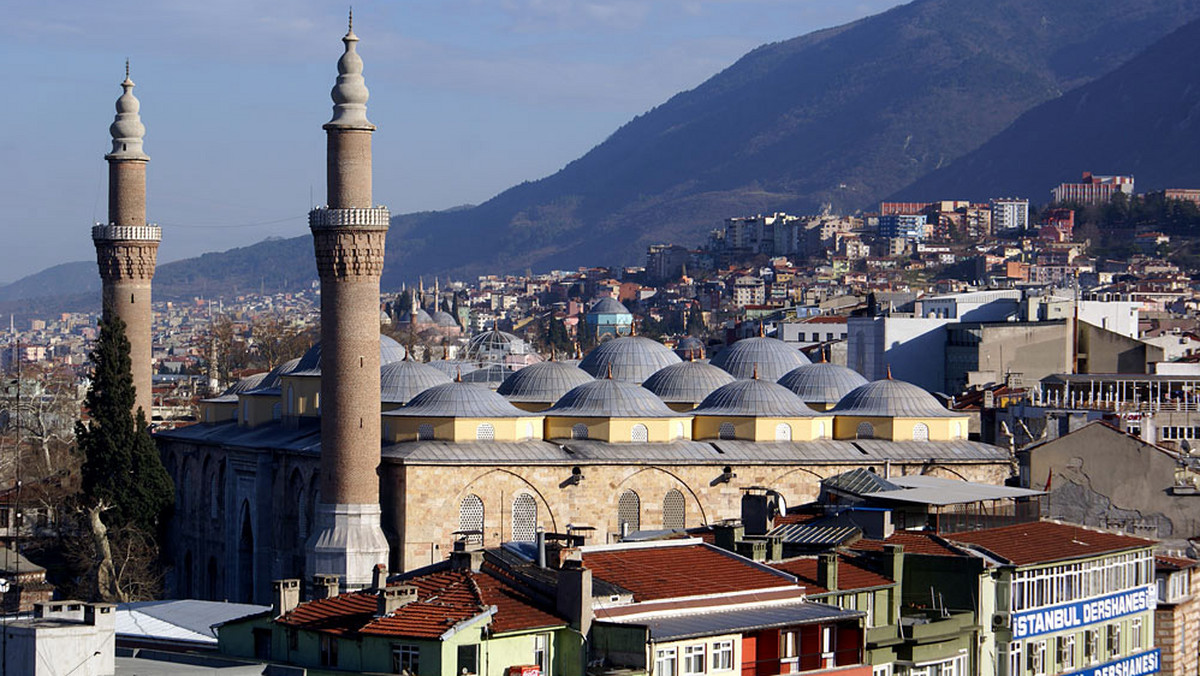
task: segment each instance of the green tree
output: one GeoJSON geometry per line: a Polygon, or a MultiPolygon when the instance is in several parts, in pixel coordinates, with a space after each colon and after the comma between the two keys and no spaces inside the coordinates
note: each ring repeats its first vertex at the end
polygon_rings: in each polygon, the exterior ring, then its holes
{"type": "Polygon", "coordinates": [[[101,322],[99,336],[91,356],[94,372],[84,401],[91,420],[76,423],[77,446],[83,457],[81,476],[84,500],[90,503],[88,508],[101,505],[105,524],[113,527],[134,526],[152,535],[157,532],[174,500],[174,486],[162,463],[156,447],[149,434],[144,412],[140,408],[134,413],[135,392],[131,372],[130,345],[125,333],[125,324],[118,316],[101,322]]]}

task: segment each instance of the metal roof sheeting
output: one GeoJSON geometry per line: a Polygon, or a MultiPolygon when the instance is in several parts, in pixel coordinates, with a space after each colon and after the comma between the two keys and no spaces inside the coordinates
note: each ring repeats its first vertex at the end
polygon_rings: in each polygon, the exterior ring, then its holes
{"type": "Polygon", "coordinates": [[[579,364],[580,368],[597,378],[604,378],[608,375],[610,366],[612,379],[640,384],[657,371],[668,365],[681,362],[679,356],[662,344],[649,338],[638,336],[630,336],[608,340],[589,352],[579,364]]]}
{"type": "Polygon", "coordinates": [[[843,610],[834,606],[806,601],[802,603],[663,617],[637,620],[634,624],[646,626],[655,641],[665,641],[743,632],[795,625],[842,620],[852,620],[866,614],[860,611],[843,610]]]}
{"type": "Polygon", "coordinates": [[[933,417],[961,417],[965,414],[948,410],[943,406],[929,393],[917,386],[903,381],[887,379],[870,382],[856,388],[842,398],[832,410],[835,414],[859,416],[928,418],[933,417]]]}
{"type": "Polygon", "coordinates": [[[734,381],[715,390],[692,412],[696,415],[717,416],[765,417],[784,417],[788,418],[815,417],[823,415],[810,408],[790,390],[771,381],[752,379],[734,381]]]}
{"type": "Polygon", "coordinates": [[[687,361],[667,366],[657,371],[643,382],[642,386],[667,403],[699,404],[710,394],[717,389],[735,381],[734,377],[725,371],[703,361],[687,361]]]}
{"type": "Polygon", "coordinates": [[[778,383],[790,390],[807,403],[818,403],[833,404],[838,402],[854,389],[868,383],[865,377],[846,367],[826,362],[821,362],[797,367],[780,378],[778,383]]]}
{"type": "Polygon", "coordinates": [[[523,402],[548,403],[556,402],[569,391],[577,386],[593,381],[592,376],[576,366],[557,361],[546,361],[527,366],[512,373],[500,385],[497,392],[511,401],[523,402]]]}
{"type": "Polygon", "coordinates": [[[740,340],[727,347],[713,357],[710,363],[725,370],[738,379],[752,379],[756,371],[760,379],[775,382],[789,371],[810,362],[799,350],[778,339],[763,337],[753,337],[740,340]]]}
{"type": "Polygon", "coordinates": [[[633,383],[614,379],[604,379],[593,381],[573,388],[544,413],[548,416],[612,418],[689,418],[689,414],[674,411],[651,392],[633,383]]]}

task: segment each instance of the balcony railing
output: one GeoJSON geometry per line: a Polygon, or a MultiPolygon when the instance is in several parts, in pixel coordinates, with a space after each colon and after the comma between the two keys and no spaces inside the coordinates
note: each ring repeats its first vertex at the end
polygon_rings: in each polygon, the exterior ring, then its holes
{"type": "Polygon", "coordinates": [[[153,223],[142,226],[134,226],[95,224],[92,229],[92,239],[102,241],[117,240],[161,241],[161,228],[153,223]]]}

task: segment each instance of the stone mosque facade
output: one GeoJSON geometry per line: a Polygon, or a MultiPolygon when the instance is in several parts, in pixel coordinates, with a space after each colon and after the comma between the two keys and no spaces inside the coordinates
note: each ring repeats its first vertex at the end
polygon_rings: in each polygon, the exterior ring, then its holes
{"type": "Polygon", "coordinates": [[[322,340],[300,359],[237,384],[222,396],[202,402],[201,423],[155,434],[163,459],[178,488],[167,553],[173,564],[169,585],[173,596],[270,603],[272,580],[335,574],[345,589],[367,586],[376,562],[398,573],[445,559],[459,538],[490,546],[509,541],[533,541],[538,531],[581,534],[589,544],[612,542],[634,531],[683,530],[741,516],[742,495],[749,490],[772,492],[782,509],[816,499],[821,479],[861,466],[886,475],[929,474],[996,484],[1010,476],[1008,450],[968,440],[966,419],[914,385],[890,379],[869,382],[843,366],[809,363],[798,351],[770,337],[739,340],[710,362],[684,361],[663,345],[641,336],[608,339],[577,364],[549,359],[514,371],[495,391],[411,360],[397,342],[379,336],[379,284],[388,212],[371,204],[371,133],[357,39],[350,30],[338,68],[333,119],[327,124],[329,205],[309,214],[322,288],[322,340]]]}

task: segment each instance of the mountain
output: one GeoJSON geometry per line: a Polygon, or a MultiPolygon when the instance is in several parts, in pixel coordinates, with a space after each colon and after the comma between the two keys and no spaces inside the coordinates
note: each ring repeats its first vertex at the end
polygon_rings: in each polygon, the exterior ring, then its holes
{"type": "Polygon", "coordinates": [[[385,287],[431,272],[495,272],[641,260],[647,244],[657,241],[698,242],[726,216],[774,210],[811,211],[826,203],[841,211],[866,207],[980,146],[1028,109],[1102,76],[1184,23],[1200,16],[1197,0],[1160,0],[1132,3],[1103,0],[919,0],[873,17],[754,50],[726,70],[623,126],[604,142],[551,177],[517,186],[473,209],[414,220],[390,234],[385,287]]]}
{"type": "Polygon", "coordinates": [[[1138,192],[1177,187],[1200,187],[1200,163],[1195,162],[1200,143],[1200,74],[1189,65],[1200,62],[1200,21],[1194,21],[1172,33],[1108,75],[1024,113],[1013,125],[974,151],[939,170],[930,173],[894,195],[896,200],[970,199],[979,200],[999,196],[1024,196],[1037,203],[1049,202],[1051,189],[1060,183],[1078,180],[1084,169],[1100,174],[1134,174],[1138,192]]]}
{"type": "MultiPolygon", "coordinates": [[[[469,275],[641,261],[649,242],[698,243],[727,216],[775,211],[810,212],[825,204],[844,211],[866,208],[979,148],[1027,111],[1108,74],[1158,40],[1200,15],[1200,0],[917,0],[873,17],[755,49],[707,81],[625,124],[602,143],[548,178],[516,185],[477,207],[395,216],[388,237],[383,288],[396,288],[419,275],[469,275]]],[[[155,281],[156,296],[166,298],[292,287],[316,277],[310,238],[302,235],[161,266],[155,281]]],[[[1165,76],[1185,77],[1191,61],[1164,64],[1165,76]]],[[[376,184],[376,195],[393,194],[392,203],[403,202],[403,193],[376,184]]],[[[1075,166],[1066,176],[1071,177],[1087,166],[1075,166]]],[[[50,294],[50,284],[31,286],[50,294]]]]}

